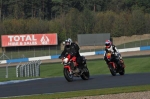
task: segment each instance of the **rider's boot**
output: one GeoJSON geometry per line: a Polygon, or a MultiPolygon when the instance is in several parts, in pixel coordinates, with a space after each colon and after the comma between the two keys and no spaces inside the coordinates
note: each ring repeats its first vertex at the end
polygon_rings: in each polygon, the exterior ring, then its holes
{"type": "Polygon", "coordinates": [[[123,60],[121,59],[120,61],[122,65],[123,68],[125,68],[125,65],[123,60]]]}
{"type": "Polygon", "coordinates": [[[79,68],[77,66],[76,69],[75,68],[74,73],[76,73],[80,72],[79,68]]]}
{"type": "Polygon", "coordinates": [[[120,60],[118,60],[117,64],[118,68],[123,68],[122,64],[120,60]]]}

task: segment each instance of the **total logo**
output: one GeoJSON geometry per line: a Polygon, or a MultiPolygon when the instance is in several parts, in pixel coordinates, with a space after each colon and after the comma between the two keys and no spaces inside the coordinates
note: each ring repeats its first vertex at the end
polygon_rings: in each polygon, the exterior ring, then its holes
{"type": "Polygon", "coordinates": [[[49,44],[50,40],[49,39],[46,35],[43,35],[40,41],[42,42],[40,43],[44,45],[49,44]]]}

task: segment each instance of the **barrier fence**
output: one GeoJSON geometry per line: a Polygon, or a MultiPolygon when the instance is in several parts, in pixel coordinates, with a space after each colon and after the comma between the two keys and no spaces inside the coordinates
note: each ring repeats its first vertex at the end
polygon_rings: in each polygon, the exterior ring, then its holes
{"type": "Polygon", "coordinates": [[[24,77],[39,77],[40,75],[40,70],[41,60],[37,60],[33,61],[27,62],[23,64],[21,62],[16,66],[11,66],[11,63],[9,63],[4,66],[0,66],[0,78],[9,78],[24,77]]]}
{"type": "MultiPolygon", "coordinates": [[[[11,63],[22,62],[26,62],[38,60],[42,60],[53,59],[58,59],[58,58],[60,54],[56,55],[48,56],[35,57],[25,58],[15,59],[1,60],[0,59],[0,64],[6,64],[7,62],[7,64],[11,63]]],[[[121,52],[126,52],[137,51],[150,50],[150,46],[145,46],[141,47],[130,48],[122,49],[118,49],[120,53],[121,52]]],[[[103,55],[104,54],[104,50],[100,50],[100,51],[87,52],[79,53],[83,56],[98,55],[103,55]]]]}
{"type": "Polygon", "coordinates": [[[20,65],[20,64],[16,66],[16,77],[39,77],[40,75],[40,67],[41,61],[39,60],[35,61],[33,61],[23,64],[20,65]]]}
{"type": "MultiPolygon", "coordinates": [[[[62,54],[61,53],[64,46],[61,44],[62,45],[52,46],[48,46],[50,45],[44,46],[27,46],[21,47],[5,48],[7,49],[6,51],[2,51],[1,49],[0,53],[0,60],[12,59],[19,58],[27,58],[32,57],[49,56],[62,54]]],[[[136,47],[149,46],[150,46],[150,34],[147,34],[143,35],[134,35],[129,37],[125,36],[119,37],[114,37],[113,39],[113,43],[120,49],[124,49],[136,47]]],[[[104,43],[106,42],[101,42],[102,45],[96,45],[96,43],[94,43],[91,45],[86,44],[83,46],[82,47],[79,43],[80,49],[81,54],[83,52],[90,52],[104,50],[104,43]]]]}
{"type": "MultiPolygon", "coordinates": [[[[40,70],[41,60],[52,59],[58,59],[58,56],[60,55],[51,55],[53,56],[34,57],[30,58],[14,59],[4,60],[0,60],[0,78],[9,78],[24,77],[36,77],[40,76],[40,70]],[[16,66],[11,66],[9,65],[15,62],[15,63],[18,62],[18,65],[16,66]],[[25,64],[21,64],[22,62],[26,62],[25,64]],[[2,65],[5,64],[5,66],[2,65]]],[[[142,47],[129,48],[125,49],[119,49],[120,52],[124,52],[139,51],[150,50],[150,46],[144,46],[142,47]]],[[[94,52],[88,52],[82,53],[80,54],[84,56],[97,55],[103,55],[104,53],[104,51],[92,51],[94,52]]]]}
{"type": "Polygon", "coordinates": [[[4,66],[0,66],[0,78],[10,78],[11,76],[11,78],[15,77],[16,72],[15,74],[15,68],[12,66],[9,65],[12,63],[9,63],[4,66]]]}

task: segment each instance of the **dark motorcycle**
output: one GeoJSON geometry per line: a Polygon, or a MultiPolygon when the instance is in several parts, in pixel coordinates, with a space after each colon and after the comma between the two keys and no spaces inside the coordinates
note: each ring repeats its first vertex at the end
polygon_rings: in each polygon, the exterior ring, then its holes
{"type": "MultiPolygon", "coordinates": [[[[119,75],[124,75],[125,73],[125,68],[123,62],[123,60],[119,60],[118,58],[119,62],[119,65],[116,60],[117,59],[115,59],[114,60],[114,56],[111,52],[107,52],[109,53],[106,53],[106,57],[108,62],[108,67],[110,71],[113,76],[116,76],[117,73],[121,74],[119,75]]],[[[116,58],[118,57],[115,57],[116,58]]]]}
{"type": "Polygon", "coordinates": [[[69,53],[66,57],[62,58],[62,63],[64,66],[64,71],[63,69],[64,76],[68,82],[72,82],[73,81],[73,77],[80,77],[84,80],[88,80],[90,76],[89,70],[88,70],[85,57],[83,56],[81,56],[83,61],[82,60],[82,64],[78,64],[76,61],[76,57],[72,57],[70,60],[70,55],[69,53]]]}

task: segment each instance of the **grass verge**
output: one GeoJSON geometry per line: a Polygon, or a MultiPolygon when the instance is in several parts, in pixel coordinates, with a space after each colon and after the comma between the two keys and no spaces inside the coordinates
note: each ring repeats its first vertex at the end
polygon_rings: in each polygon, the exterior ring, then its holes
{"type": "MultiPolygon", "coordinates": [[[[126,67],[125,69],[126,73],[139,73],[150,72],[150,65],[149,67],[150,61],[149,62],[150,56],[147,57],[130,58],[124,58],[124,60],[126,67]]],[[[55,77],[63,77],[63,65],[59,63],[50,63],[46,64],[41,64],[40,69],[40,78],[55,77]]],[[[95,75],[106,74],[110,74],[110,72],[104,60],[87,60],[87,64],[90,72],[90,75],[95,75]]],[[[33,77],[29,77],[17,78],[16,76],[16,72],[15,67],[8,67],[8,69],[9,73],[8,78],[4,78],[6,73],[3,71],[6,71],[5,68],[1,68],[0,71],[0,81],[16,80],[21,79],[29,79],[33,77]],[[3,74],[3,78],[1,77],[3,74]]]]}

